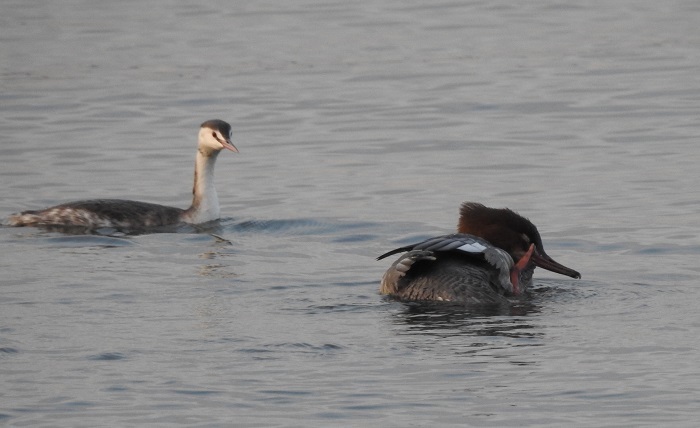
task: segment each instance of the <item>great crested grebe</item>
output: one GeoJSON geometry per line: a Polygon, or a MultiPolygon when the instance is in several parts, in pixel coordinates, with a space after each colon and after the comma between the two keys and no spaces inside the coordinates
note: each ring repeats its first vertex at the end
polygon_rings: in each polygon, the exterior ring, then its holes
{"type": "Polygon", "coordinates": [[[214,167],[219,152],[224,149],[239,152],[231,142],[231,126],[224,121],[215,119],[202,123],[199,130],[197,152],[195,162],[193,196],[191,207],[184,209],[143,202],[117,199],[101,199],[85,200],[66,203],[40,210],[31,210],[11,215],[5,223],[10,226],[77,226],[92,229],[102,228],[139,229],[184,223],[198,224],[218,219],[220,215],[219,201],[214,184],[214,167]]]}

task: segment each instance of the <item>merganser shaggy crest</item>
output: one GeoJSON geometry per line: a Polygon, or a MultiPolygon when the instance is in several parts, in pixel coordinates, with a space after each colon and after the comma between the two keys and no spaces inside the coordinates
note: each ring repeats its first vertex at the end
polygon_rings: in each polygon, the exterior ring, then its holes
{"type": "Polygon", "coordinates": [[[522,295],[531,284],[535,266],[575,278],[581,278],[578,272],[560,264],[546,254],[537,228],[527,219],[508,209],[493,209],[471,201],[461,205],[458,233],[435,237],[419,243],[395,249],[378,257],[379,260],[394,254],[405,252],[384,274],[380,288],[380,293],[408,301],[447,301],[468,304],[496,303],[506,301],[509,296],[522,295]]]}
{"type": "Polygon", "coordinates": [[[21,212],[10,216],[5,223],[10,226],[76,226],[91,229],[103,228],[140,229],[185,223],[198,224],[218,219],[220,215],[219,201],[214,184],[214,167],[219,152],[224,149],[239,152],[231,142],[231,126],[224,121],[215,119],[201,123],[199,133],[194,175],[193,198],[191,207],[184,209],[143,202],[117,199],[99,199],[78,201],[62,204],[41,210],[21,212]]]}

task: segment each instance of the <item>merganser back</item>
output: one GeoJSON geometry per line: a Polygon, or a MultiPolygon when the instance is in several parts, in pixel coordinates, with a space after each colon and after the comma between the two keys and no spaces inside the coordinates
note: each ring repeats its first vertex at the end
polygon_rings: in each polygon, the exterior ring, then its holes
{"type": "Polygon", "coordinates": [[[378,260],[397,253],[406,252],[387,270],[382,279],[380,292],[402,300],[415,301],[425,300],[448,301],[470,304],[494,303],[506,301],[509,296],[522,295],[530,285],[535,266],[575,278],[581,278],[579,273],[555,261],[545,253],[538,230],[529,220],[508,209],[489,208],[477,203],[467,202],[461,205],[458,234],[440,236],[415,244],[395,249],[380,256],[378,260]]]}
{"type": "Polygon", "coordinates": [[[220,215],[218,198],[214,184],[214,170],[216,159],[220,151],[224,149],[239,152],[231,142],[231,127],[225,121],[214,119],[201,124],[198,136],[198,145],[195,163],[193,197],[191,207],[184,209],[143,202],[117,199],[100,199],[79,201],[62,204],[41,210],[23,212],[11,215],[5,223],[10,226],[76,226],[94,229],[105,227],[124,229],[141,229],[183,223],[198,224],[218,219],[220,215]]]}

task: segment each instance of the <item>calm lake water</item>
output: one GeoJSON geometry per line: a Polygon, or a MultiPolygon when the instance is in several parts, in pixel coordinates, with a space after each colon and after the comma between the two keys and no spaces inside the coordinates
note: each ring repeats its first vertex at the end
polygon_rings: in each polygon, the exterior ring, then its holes
{"type": "Polygon", "coordinates": [[[215,2],[199,5],[165,1],[51,2],[9,0],[0,5],[0,216],[77,199],[97,197],[126,198],[186,207],[189,203],[197,128],[206,118],[229,120],[240,154],[221,153],[216,180],[224,218],[216,225],[148,235],[70,235],[30,228],[0,227],[0,424],[19,427],[172,426],[205,427],[450,426],[695,426],[700,416],[700,265],[700,168],[700,7],[696,1],[534,2],[305,1],[215,2]],[[530,300],[496,312],[406,306],[378,296],[378,280],[392,260],[374,261],[375,256],[399,245],[455,229],[459,204],[466,200],[515,209],[538,225],[550,256],[583,274],[579,281],[538,270],[530,300]]]}

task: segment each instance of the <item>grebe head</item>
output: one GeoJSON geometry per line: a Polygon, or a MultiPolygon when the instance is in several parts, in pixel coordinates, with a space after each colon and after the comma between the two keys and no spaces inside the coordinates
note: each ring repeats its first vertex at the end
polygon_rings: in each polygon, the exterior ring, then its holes
{"type": "Polygon", "coordinates": [[[238,153],[238,149],[231,143],[231,127],[227,122],[217,119],[209,120],[201,124],[198,139],[198,146],[200,150],[205,150],[210,153],[217,153],[223,149],[227,149],[232,151],[238,153]]]}
{"type": "Polygon", "coordinates": [[[490,208],[478,203],[466,202],[461,205],[458,231],[462,233],[471,234],[482,238],[494,245],[505,250],[516,262],[522,259],[528,252],[533,243],[534,248],[529,261],[534,265],[547,270],[574,278],[581,278],[580,273],[557,262],[545,253],[540,235],[535,225],[527,219],[508,209],[500,209],[490,208]]]}

